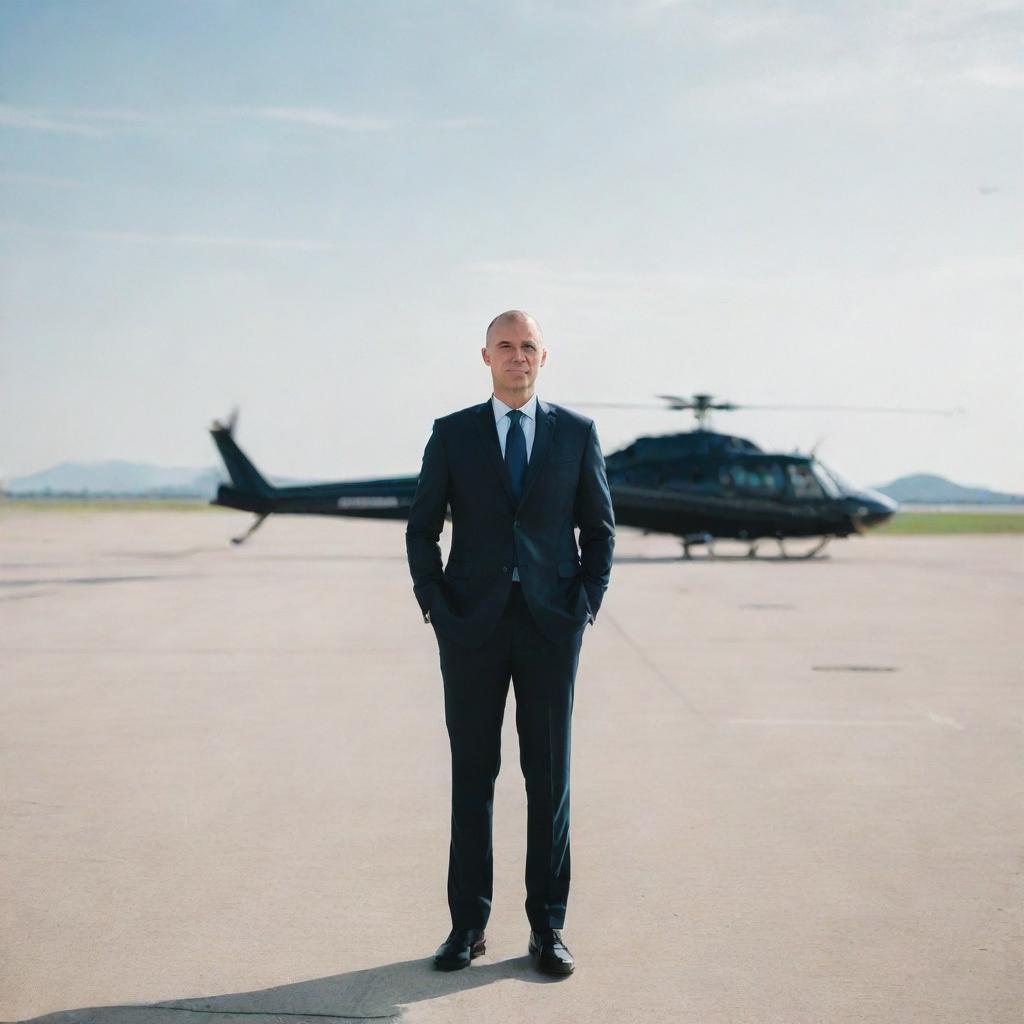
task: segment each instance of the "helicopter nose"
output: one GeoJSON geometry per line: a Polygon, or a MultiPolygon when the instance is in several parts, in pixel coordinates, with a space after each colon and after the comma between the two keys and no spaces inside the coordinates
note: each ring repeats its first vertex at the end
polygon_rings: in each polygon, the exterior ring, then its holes
{"type": "Polygon", "coordinates": [[[899,503],[885,495],[874,490],[867,489],[856,492],[853,496],[854,501],[853,518],[863,527],[875,527],[887,522],[899,510],[899,503]]]}

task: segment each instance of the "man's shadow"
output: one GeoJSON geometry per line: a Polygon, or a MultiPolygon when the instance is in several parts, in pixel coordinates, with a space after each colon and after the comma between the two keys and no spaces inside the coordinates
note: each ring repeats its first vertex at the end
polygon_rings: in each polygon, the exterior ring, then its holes
{"type": "Polygon", "coordinates": [[[475,962],[468,968],[451,972],[436,971],[430,958],[406,961],[250,992],[204,997],[177,998],[156,1003],[120,1004],[57,1011],[30,1019],[18,1024],[184,1024],[243,1021],[247,1024],[326,1024],[330,1019],[352,1021],[393,1019],[402,1016],[402,1006],[444,996],[504,980],[548,984],[565,980],[540,974],[528,955],[490,963],[475,962]]]}

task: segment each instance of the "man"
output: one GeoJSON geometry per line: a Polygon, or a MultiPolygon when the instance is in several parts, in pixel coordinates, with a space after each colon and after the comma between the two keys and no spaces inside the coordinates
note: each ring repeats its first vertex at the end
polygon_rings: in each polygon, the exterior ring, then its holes
{"type": "Polygon", "coordinates": [[[489,400],[435,420],[426,449],[405,536],[414,594],[437,639],[452,760],[452,812],[447,891],[453,929],[433,959],[438,969],[460,969],[485,951],[485,929],[492,901],[492,817],[494,786],[499,769],[501,727],[510,678],[514,687],[521,763],[528,799],[526,910],[531,930],[528,948],[542,972],[571,974],[575,962],[561,938],[570,881],[569,812],[570,727],[574,685],[583,631],[596,617],[609,581],[614,541],[614,519],[604,462],[593,421],[535,396],[535,381],[548,356],[537,321],[522,310],[501,313],[487,328],[482,356],[492,375],[493,393],[489,400]],[[453,525],[450,558],[443,570],[439,540],[449,506],[453,525]],[[573,527],[579,526],[579,551],[573,527]]]}

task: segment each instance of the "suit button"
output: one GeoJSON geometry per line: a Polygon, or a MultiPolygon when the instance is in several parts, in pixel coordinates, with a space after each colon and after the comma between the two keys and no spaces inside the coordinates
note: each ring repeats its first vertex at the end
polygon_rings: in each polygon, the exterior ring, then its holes
{"type": "Polygon", "coordinates": [[[508,566],[503,565],[500,570],[504,573],[508,573],[509,569],[508,566]]]}
{"type": "Polygon", "coordinates": [[[521,525],[519,520],[515,520],[514,522],[514,526],[517,527],[518,527],[521,525]]]}

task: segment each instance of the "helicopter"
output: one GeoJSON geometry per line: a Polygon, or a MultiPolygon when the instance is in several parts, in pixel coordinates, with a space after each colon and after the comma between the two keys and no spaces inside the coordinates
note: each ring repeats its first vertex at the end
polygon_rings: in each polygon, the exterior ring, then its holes
{"type": "MultiPolygon", "coordinates": [[[[694,413],[697,428],[684,432],[640,437],[604,458],[616,524],[680,538],[683,557],[691,558],[691,547],[702,544],[713,557],[715,541],[722,538],[747,543],[747,557],[756,557],[761,541],[775,541],[783,558],[814,558],[831,540],[862,533],[889,520],[898,511],[898,503],[876,491],[851,486],[814,454],[767,452],[748,439],[711,430],[710,412],[742,409],[843,409],[847,411],[916,413],[950,415],[964,410],[894,409],[842,406],[752,406],[717,400],[707,393],[689,396],[657,395],[660,404],[597,402],[566,403],[572,407],[660,408],[694,413]],[[784,545],[789,538],[818,539],[810,550],[794,555],[784,545]]],[[[234,440],[237,408],[226,421],[214,420],[209,429],[231,481],[220,485],[211,504],[254,513],[257,517],[247,531],[231,541],[241,545],[271,514],[306,514],[406,520],[419,477],[415,476],[284,486],[270,485],[234,440]]]]}

